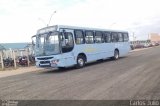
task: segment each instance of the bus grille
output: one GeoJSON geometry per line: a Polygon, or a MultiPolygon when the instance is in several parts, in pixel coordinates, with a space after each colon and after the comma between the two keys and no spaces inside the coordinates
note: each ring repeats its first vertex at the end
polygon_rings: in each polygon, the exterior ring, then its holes
{"type": "Polygon", "coordinates": [[[50,63],[50,61],[40,61],[40,64],[46,64],[50,63]]]}
{"type": "Polygon", "coordinates": [[[36,58],[39,60],[46,60],[54,58],[52,57],[46,57],[42,58],[36,58]]]}

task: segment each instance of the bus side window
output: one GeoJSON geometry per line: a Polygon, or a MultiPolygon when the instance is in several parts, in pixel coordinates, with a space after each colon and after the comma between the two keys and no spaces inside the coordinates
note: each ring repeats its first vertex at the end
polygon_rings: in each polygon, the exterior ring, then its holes
{"type": "Polygon", "coordinates": [[[83,31],[79,30],[75,30],[75,40],[76,44],[84,44],[84,36],[83,31]]]}
{"type": "Polygon", "coordinates": [[[110,35],[112,35],[112,42],[118,42],[119,40],[118,34],[115,32],[114,32],[110,35]]]}
{"type": "Polygon", "coordinates": [[[69,46],[67,47],[72,47],[74,45],[73,41],[73,37],[72,33],[68,32],[66,32],[65,35],[65,39],[66,47],[69,46]]]}
{"type": "Polygon", "coordinates": [[[104,42],[103,37],[103,33],[98,31],[96,31],[95,34],[95,43],[103,43],[104,42]]]}
{"type": "Polygon", "coordinates": [[[86,31],[85,34],[85,42],[88,44],[93,44],[94,42],[94,32],[92,31],[86,31]]]}
{"type": "Polygon", "coordinates": [[[118,33],[119,40],[117,41],[122,42],[123,42],[123,37],[122,33],[118,33]]]}
{"type": "Polygon", "coordinates": [[[124,42],[128,42],[129,41],[129,37],[127,33],[123,33],[123,40],[124,42]]]}
{"type": "Polygon", "coordinates": [[[111,36],[110,32],[105,32],[104,35],[104,39],[106,43],[110,43],[111,41],[111,36]]]}

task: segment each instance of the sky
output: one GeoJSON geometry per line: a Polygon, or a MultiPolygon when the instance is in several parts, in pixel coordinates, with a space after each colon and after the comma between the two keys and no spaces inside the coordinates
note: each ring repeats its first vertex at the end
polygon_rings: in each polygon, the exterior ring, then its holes
{"type": "Polygon", "coordinates": [[[86,27],[90,27],[108,29],[112,29],[125,30],[129,31],[131,40],[133,35],[138,39],[142,40],[148,39],[148,33],[160,33],[160,11],[159,0],[0,0],[0,43],[23,42],[31,42],[31,36],[35,35],[38,29],[42,28],[47,26],[47,24],[52,25],[60,24],[61,25],[68,25],[86,27]]]}

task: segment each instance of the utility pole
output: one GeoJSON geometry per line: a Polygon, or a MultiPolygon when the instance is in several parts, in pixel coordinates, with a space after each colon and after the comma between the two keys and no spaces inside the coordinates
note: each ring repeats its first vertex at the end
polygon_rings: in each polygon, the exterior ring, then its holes
{"type": "Polygon", "coordinates": [[[41,18],[38,18],[38,20],[40,20],[44,25],[48,27],[54,14],[57,12],[55,11],[51,14],[48,24],[41,18]]]}
{"type": "Polygon", "coordinates": [[[2,50],[0,53],[1,65],[3,71],[4,69],[3,57],[2,50]]]}
{"type": "Polygon", "coordinates": [[[15,51],[14,50],[12,51],[13,55],[14,66],[15,70],[17,67],[16,60],[15,51]]]}

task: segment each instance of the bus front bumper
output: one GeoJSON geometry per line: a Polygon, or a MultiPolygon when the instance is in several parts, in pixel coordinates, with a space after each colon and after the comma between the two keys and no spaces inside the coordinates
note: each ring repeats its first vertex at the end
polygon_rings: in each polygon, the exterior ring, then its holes
{"type": "Polygon", "coordinates": [[[48,60],[44,61],[46,60],[40,61],[36,61],[36,65],[37,67],[48,68],[58,68],[59,66],[59,60],[57,59],[55,60],[48,60]]]}

